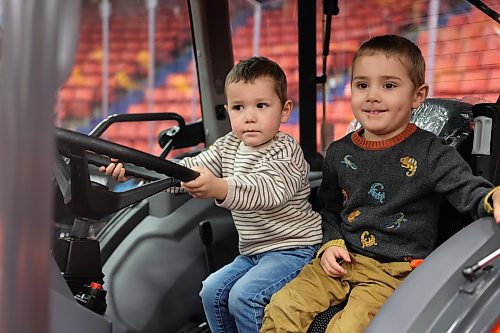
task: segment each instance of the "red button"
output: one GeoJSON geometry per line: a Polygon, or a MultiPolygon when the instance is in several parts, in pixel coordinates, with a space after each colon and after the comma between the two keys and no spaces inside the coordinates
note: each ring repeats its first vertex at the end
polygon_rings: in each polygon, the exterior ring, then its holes
{"type": "Polygon", "coordinates": [[[90,287],[90,288],[95,289],[102,289],[102,285],[98,283],[95,282],[91,282],[90,287]]]}
{"type": "Polygon", "coordinates": [[[423,259],[415,259],[410,262],[410,264],[411,268],[415,269],[417,267],[423,262],[423,259]]]}

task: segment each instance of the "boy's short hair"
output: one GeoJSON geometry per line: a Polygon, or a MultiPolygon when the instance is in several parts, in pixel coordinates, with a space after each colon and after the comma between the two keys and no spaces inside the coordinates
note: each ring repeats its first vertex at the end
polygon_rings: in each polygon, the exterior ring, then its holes
{"type": "Polygon", "coordinates": [[[253,83],[257,78],[268,77],[273,80],[276,92],[283,106],[287,100],[287,82],[286,75],[278,64],[268,58],[255,56],[244,60],[240,60],[229,72],[226,77],[225,84],[225,91],[227,91],[228,84],[241,81],[253,83]]]}
{"type": "Polygon", "coordinates": [[[354,71],[355,61],[362,56],[369,56],[377,54],[385,54],[388,58],[393,57],[399,60],[403,66],[407,69],[409,76],[415,87],[419,87],[425,83],[425,60],[418,46],[406,38],[396,35],[384,35],[374,37],[362,44],[362,45],[355,54],[353,60],[353,69],[354,71]]]}

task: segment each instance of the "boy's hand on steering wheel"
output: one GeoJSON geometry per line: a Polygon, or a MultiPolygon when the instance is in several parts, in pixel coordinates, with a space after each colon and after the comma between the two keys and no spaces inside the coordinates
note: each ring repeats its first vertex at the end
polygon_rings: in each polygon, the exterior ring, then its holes
{"type": "Polygon", "coordinates": [[[103,166],[99,167],[99,171],[104,173],[108,176],[110,176],[114,179],[120,182],[124,182],[130,179],[130,178],[125,176],[126,171],[122,163],[118,162],[118,160],[113,158],[111,158],[112,163],[110,163],[107,167],[103,166]]]}
{"type": "Polygon", "coordinates": [[[196,198],[214,198],[218,200],[223,201],[227,197],[228,186],[227,182],[223,178],[219,178],[212,174],[210,170],[206,168],[198,166],[193,166],[192,170],[199,172],[200,174],[197,178],[191,181],[187,182],[182,182],[181,184],[186,190],[191,195],[196,198]]]}

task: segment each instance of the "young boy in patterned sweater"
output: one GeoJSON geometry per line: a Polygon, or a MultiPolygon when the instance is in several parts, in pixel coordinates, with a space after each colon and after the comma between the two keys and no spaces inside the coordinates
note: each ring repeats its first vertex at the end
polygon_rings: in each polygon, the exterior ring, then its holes
{"type": "MultiPolygon", "coordinates": [[[[310,190],[308,179],[309,167],[298,144],[291,136],[279,131],[280,123],[287,121],[292,110],[292,101],[287,99],[287,84],[285,74],[277,64],[263,57],[254,57],[237,64],[227,75],[225,86],[227,101],[226,107],[231,123],[232,131],[218,140],[207,150],[194,157],[184,159],[179,163],[199,172],[200,176],[195,180],[185,183],[178,190],[186,191],[196,198],[216,198],[216,204],[231,211],[239,236],[239,249],[241,254],[231,263],[212,274],[205,280],[200,294],[211,332],[258,332],[261,326],[264,308],[273,294],[298,274],[302,267],[313,258],[322,241],[321,216],[313,211],[308,201],[310,190]]],[[[119,180],[124,180],[125,171],[122,164],[111,163],[107,168],[102,167],[101,171],[119,180]]]]}
{"type": "Polygon", "coordinates": [[[445,197],[456,209],[477,218],[494,212],[495,222],[500,223],[500,189],[482,178],[473,175],[470,168],[455,149],[445,144],[433,134],[418,128],[409,122],[412,110],[418,107],[427,96],[428,86],[424,82],[425,65],[423,57],[417,46],[403,37],[389,35],[375,37],[363,44],[354,56],[352,74],[352,111],[363,128],[331,144],[327,151],[323,169],[323,180],[320,193],[324,199],[323,221],[324,243],[318,252],[317,258],[304,268],[298,276],[273,296],[266,309],[261,332],[306,332],[315,315],[344,300],[350,294],[344,310],[336,314],[327,327],[327,332],[363,332],[384,302],[412,270],[411,261],[424,258],[433,250],[437,237],[438,213],[441,197],[445,197]]]}

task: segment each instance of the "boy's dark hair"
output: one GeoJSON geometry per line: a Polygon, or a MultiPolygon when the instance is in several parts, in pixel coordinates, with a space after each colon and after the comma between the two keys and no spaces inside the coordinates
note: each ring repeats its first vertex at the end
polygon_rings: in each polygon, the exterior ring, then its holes
{"type": "Polygon", "coordinates": [[[287,82],[286,75],[278,64],[268,58],[255,56],[248,59],[239,61],[230,71],[226,76],[225,85],[225,92],[229,83],[236,83],[240,81],[253,83],[257,78],[268,77],[274,82],[276,92],[283,106],[287,100],[287,82]]]}
{"type": "Polygon", "coordinates": [[[419,87],[425,83],[425,60],[419,48],[411,41],[403,37],[395,35],[383,35],[374,37],[362,44],[362,45],[355,54],[353,60],[353,70],[355,65],[355,61],[360,57],[365,55],[369,56],[377,54],[384,54],[389,58],[393,57],[399,60],[403,66],[407,69],[409,76],[415,87],[419,87]]]}

